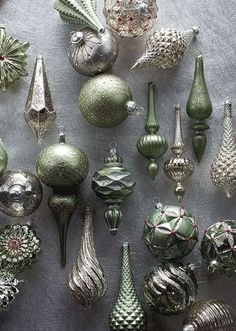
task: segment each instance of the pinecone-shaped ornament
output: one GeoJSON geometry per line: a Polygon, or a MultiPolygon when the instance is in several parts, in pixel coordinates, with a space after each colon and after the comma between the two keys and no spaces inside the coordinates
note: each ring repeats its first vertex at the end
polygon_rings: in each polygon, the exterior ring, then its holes
{"type": "Polygon", "coordinates": [[[135,289],[132,277],[131,264],[129,244],[124,242],[123,247],[122,269],[121,276],[121,283],[118,298],[116,303],[109,317],[109,325],[111,331],[120,330],[127,331],[125,330],[145,331],[147,327],[147,321],[145,312],[140,302],[135,289]]]}

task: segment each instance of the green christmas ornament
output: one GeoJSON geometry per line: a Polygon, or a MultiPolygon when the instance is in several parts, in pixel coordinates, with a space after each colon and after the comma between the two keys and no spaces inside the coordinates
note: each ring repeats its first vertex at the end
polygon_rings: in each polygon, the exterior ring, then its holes
{"type": "Polygon", "coordinates": [[[204,73],[203,55],[201,54],[196,57],[195,66],[195,71],[192,88],[189,97],[186,108],[188,116],[196,122],[190,127],[194,130],[193,141],[193,146],[198,162],[200,162],[204,153],[206,145],[206,137],[204,133],[205,130],[209,129],[209,126],[203,121],[211,116],[212,110],[212,105],[205,80],[204,73]]]}
{"type": "Polygon", "coordinates": [[[149,160],[148,167],[148,171],[153,180],[157,174],[159,167],[157,163],[157,159],[164,155],[168,148],[168,144],[166,139],[156,134],[159,129],[159,125],[157,120],[155,108],[155,86],[153,82],[149,82],[149,99],[148,114],[145,129],[148,134],[145,135],[140,138],[137,143],[137,148],[140,154],[149,160]]]}
{"type": "Polygon", "coordinates": [[[60,128],[60,134],[59,143],[50,146],[46,148],[38,155],[36,163],[36,168],[39,179],[45,184],[53,189],[53,194],[49,197],[48,204],[56,219],[59,231],[61,250],[61,263],[64,267],[66,263],[66,245],[67,231],[71,217],[77,206],[77,199],[76,192],[79,186],[86,177],[88,173],[89,167],[88,159],[85,153],[79,148],[75,146],[67,144],[65,140],[64,128],[60,128]]]}
{"type": "Polygon", "coordinates": [[[109,326],[111,331],[120,330],[125,330],[145,331],[147,328],[147,321],[145,312],[140,302],[135,289],[134,284],[132,277],[130,250],[128,243],[123,243],[123,257],[122,261],[121,282],[118,298],[116,303],[109,317],[109,326]]]}
{"type": "Polygon", "coordinates": [[[27,74],[25,67],[27,65],[26,58],[26,52],[29,47],[29,43],[24,42],[20,42],[19,40],[12,37],[7,36],[5,30],[4,26],[0,24],[0,91],[6,91],[8,87],[12,84],[22,76],[26,76],[27,74]]]}
{"type": "Polygon", "coordinates": [[[92,189],[95,191],[96,195],[105,200],[107,207],[105,214],[105,218],[109,228],[110,233],[114,236],[117,232],[118,228],[122,218],[122,213],[120,209],[120,204],[133,193],[134,188],[136,183],[132,174],[128,169],[124,168],[123,163],[123,159],[117,153],[115,148],[111,148],[109,155],[105,159],[105,166],[99,170],[94,173],[92,180],[92,189]]]}
{"type": "Polygon", "coordinates": [[[195,246],[198,240],[198,228],[195,220],[187,210],[179,206],[164,205],[160,203],[158,203],[154,212],[147,219],[144,224],[143,238],[147,246],[154,255],[164,260],[173,260],[182,258],[190,253],[195,246]]]}

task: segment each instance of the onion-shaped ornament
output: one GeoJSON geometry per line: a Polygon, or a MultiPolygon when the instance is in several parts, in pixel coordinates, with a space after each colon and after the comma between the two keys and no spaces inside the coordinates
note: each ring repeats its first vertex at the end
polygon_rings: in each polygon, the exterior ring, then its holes
{"type": "Polygon", "coordinates": [[[145,331],[147,328],[147,321],[146,314],[141,304],[135,289],[132,274],[131,264],[130,251],[129,243],[124,243],[123,246],[122,269],[121,272],[121,282],[117,301],[113,308],[109,317],[109,326],[111,331],[120,330],[136,330],[145,331]]]}
{"type": "Polygon", "coordinates": [[[172,260],[179,259],[189,254],[195,246],[198,240],[198,230],[196,222],[192,215],[185,209],[179,206],[175,206],[165,205],[158,203],[154,212],[147,219],[144,224],[143,238],[147,246],[154,255],[164,260],[172,260]]]}
{"type": "Polygon", "coordinates": [[[140,137],[137,143],[137,148],[140,154],[149,160],[148,167],[148,171],[153,180],[157,174],[159,167],[157,163],[157,159],[164,155],[168,148],[167,140],[163,137],[156,134],[159,129],[159,125],[157,120],[155,108],[155,86],[153,82],[149,82],[148,114],[145,129],[148,134],[144,135],[145,136],[140,137]]]}
{"type": "Polygon", "coordinates": [[[131,1],[123,0],[119,1],[115,0],[104,0],[104,8],[103,12],[106,18],[107,25],[115,32],[122,37],[134,37],[141,36],[145,33],[153,28],[157,15],[158,8],[155,0],[135,0],[131,1]]]}
{"type": "Polygon", "coordinates": [[[26,60],[27,56],[26,57],[26,52],[30,45],[26,42],[22,42],[12,37],[7,36],[5,30],[4,26],[0,24],[0,91],[6,91],[8,87],[12,84],[22,76],[26,76],[27,74],[25,67],[27,64],[26,60]]]}
{"type": "Polygon", "coordinates": [[[92,188],[96,194],[96,195],[105,200],[107,207],[105,214],[105,218],[109,228],[109,230],[112,235],[116,234],[120,223],[122,218],[122,213],[120,209],[120,204],[133,193],[134,188],[136,183],[132,173],[128,169],[124,168],[123,163],[123,159],[117,153],[115,148],[111,148],[110,153],[105,159],[105,167],[102,168],[94,173],[92,180],[92,188]]]}
{"type": "Polygon", "coordinates": [[[182,312],[195,301],[197,293],[197,282],[194,273],[195,265],[185,265],[174,263],[168,263],[161,266],[155,268],[149,273],[145,276],[143,290],[145,298],[147,303],[151,309],[156,311],[161,314],[168,315],[176,314],[182,312]]]}
{"type": "Polygon", "coordinates": [[[146,45],[146,49],[144,55],[139,58],[136,62],[131,69],[135,69],[143,67],[154,66],[158,68],[166,69],[171,68],[177,65],[181,61],[188,46],[194,37],[199,33],[199,29],[197,27],[193,27],[183,32],[167,28],[168,29],[161,29],[156,31],[151,35],[147,41],[146,45]]]}
{"type": "Polygon", "coordinates": [[[219,300],[209,300],[207,301],[201,301],[194,303],[186,313],[184,322],[183,331],[218,331],[234,331],[236,328],[236,315],[234,310],[230,306],[219,300]]]}
{"type": "Polygon", "coordinates": [[[183,137],[182,139],[181,116],[181,112],[180,105],[175,106],[175,138],[174,143],[171,149],[174,155],[170,160],[166,161],[163,168],[166,175],[176,183],[175,194],[177,197],[179,202],[181,202],[183,197],[185,193],[185,189],[183,185],[189,178],[193,174],[194,170],[194,165],[192,161],[188,158],[182,156],[184,148],[183,137]]]}
{"type": "Polygon", "coordinates": [[[18,285],[20,282],[13,274],[8,272],[4,270],[0,270],[0,311],[5,311],[9,309],[9,305],[15,300],[15,296],[19,293],[18,285]]]}
{"type": "Polygon", "coordinates": [[[50,146],[46,148],[38,155],[36,163],[36,169],[39,179],[45,184],[53,189],[53,194],[49,197],[48,202],[50,208],[56,219],[59,231],[61,250],[61,264],[66,265],[66,242],[68,226],[73,213],[75,211],[77,204],[77,197],[76,192],[79,186],[87,176],[89,168],[89,165],[87,155],[79,148],[73,145],[67,144],[65,140],[64,128],[60,128],[60,134],[59,143],[50,146]]]}
{"type": "Polygon", "coordinates": [[[82,87],[79,98],[79,109],[87,121],[93,125],[98,127],[109,128],[118,125],[126,119],[128,115],[137,113],[138,107],[133,100],[131,91],[127,83],[115,75],[109,74],[102,74],[104,75],[99,75],[87,81],[82,87]]]}
{"type": "Polygon", "coordinates": [[[113,65],[117,58],[119,50],[119,47],[117,39],[113,33],[109,30],[105,29],[101,32],[97,32],[89,28],[85,28],[76,32],[72,32],[71,37],[71,41],[69,49],[69,58],[71,63],[75,70],[84,75],[89,76],[93,76],[100,73],[106,72],[113,65]]]}
{"type": "Polygon", "coordinates": [[[85,211],[84,222],[83,227],[83,231],[80,250],[77,260],[74,264],[71,272],[69,278],[69,290],[76,302],[82,305],[84,309],[88,308],[95,304],[99,300],[103,297],[107,289],[107,285],[103,271],[97,259],[94,243],[93,232],[93,222],[91,210],[87,207],[85,211]]]}

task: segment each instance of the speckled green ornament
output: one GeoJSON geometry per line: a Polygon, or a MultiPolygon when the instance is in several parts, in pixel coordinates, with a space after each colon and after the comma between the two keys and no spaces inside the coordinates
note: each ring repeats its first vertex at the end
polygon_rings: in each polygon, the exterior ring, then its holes
{"type": "Polygon", "coordinates": [[[149,216],[144,225],[143,238],[147,246],[154,255],[164,260],[173,260],[182,258],[190,253],[195,246],[198,240],[198,228],[195,220],[187,210],[179,206],[171,206],[158,203],[156,207],[155,211],[149,216]]]}

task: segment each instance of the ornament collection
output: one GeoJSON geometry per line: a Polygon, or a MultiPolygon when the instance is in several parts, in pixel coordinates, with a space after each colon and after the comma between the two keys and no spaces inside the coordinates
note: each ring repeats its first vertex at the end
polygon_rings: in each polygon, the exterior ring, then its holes
{"type": "MultiPolygon", "coordinates": [[[[54,0],[54,6],[63,21],[69,24],[78,24],[84,26],[79,31],[72,31],[68,55],[70,63],[79,74],[92,77],[83,86],[79,94],[78,108],[88,123],[101,128],[111,128],[120,124],[130,115],[135,115],[140,108],[133,99],[132,93],[128,84],[116,75],[105,73],[114,65],[119,53],[119,37],[140,37],[153,28],[154,30],[147,39],[145,53],[135,63],[131,69],[143,68],[150,66],[166,69],[176,66],[182,59],[190,43],[199,32],[199,28],[194,27],[182,32],[172,29],[154,28],[158,10],[156,0],[138,0],[128,1],[104,0],[105,26],[96,14],[97,0],[54,0]]],[[[183,331],[224,329],[234,330],[236,326],[236,315],[233,309],[222,301],[214,300],[196,301],[198,287],[194,264],[182,264],[179,260],[188,255],[195,247],[199,239],[197,220],[181,205],[174,206],[157,203],[155,209],[144,222],[143,239],[149,250],[160,259],[161,264],[146,274],[143,284],[143,294],[148,307],[160,314],[169,315],[185,312],[183,331]]],[[[72,216],[77,207],[79,186],[88,175],[89,161],[85,152],[79,147],[66,143],[64,128],[59,127],[59,143],[45,147],[37,157],[36,164],[37,176],[24,170],[6,171],[8,158],[4,146],[0,143],[0,211],[11,217],[25,217],[31,214],[39,207],[43,192],[41,182],[54,190],[48,200],[48,205],[55,217],[59,231],[62,267],[66,264],[66,248],[68,227],[72,216]]],[[[19,292],[20,281],[15,276],[38,260],[41,249],[40,240],[30,226],[16,224],[0,229],[0,310],[6,310],[19,292]]],[[[83,230],[79,254],[70,272],[68,284],[72,298],[86,310],[103,298],[109,286],[96,254],[93,232],[93,215],[90,207],[85,207],[83,230]]],[[[95,172],[92,178],[92,188],[96,195],[104,200],[107,206],[104,216],[111,234],[115,235],[122,219],[121,203],[134,192],[136,181],[131,171],[124,166],[122,157],[118,154],[116,148],[112,147],[102,168],[95,172]]],[[[120,287],[117,300],[108,318],[109,330],[148,330],[147,315],[136,292],[132,272],[129,242],[124,242],[122,248],[122,259],[120,287]]],[[[39,55],[36,60],[23,116],[38,143],[42,142],[57,117],[53,104],[43,57],[39,55]]],[[[208,227],[201,242],[200,252],[209,272],[220,272],[230,275],[236,271],[236,220],[221,220],[208,227]]],[[[205,121],[211,116],[213,109],[204,74],[203,54],[197,54],[195,61],[195,73],[186,108],[187,115],[193,120],[191,127],[193,131],[192,144],[198,162],[202,160],[207,142],[205,132],[209,127],[205,121]]],[[[230,198],[236,189],[236,137],[232,119],[232,103],[228,99],[224,104],[224,122],[222,142],[218,153],[211,166],[210,176],[214,184],[230,198]]],[[[153,82],[148,83],[148,108],[144,134],[137,140],[137,151],[148,160],[147,168],[149,176],[154,180],[158,174],[160,158],[164,158],[168,145],[166,138],[158,134],[159,126],[156,111],[156,88],[153,82]]],[[[5,91],[22,76],[26,75],[26,54],[29,44],[7,36],[4,26],[0,24],[0,90],[5,91]]],[[[165,173],[175,184],[174,192],[180,205],[185,193],[185,184],[195,170],[193,161],[183,155],[184,147],[181,123],[181,106],[176,104],[174,113],[175,123],[175,137],[171,149],[173,157],[165,162],[163,168],[165,173]]]]}

